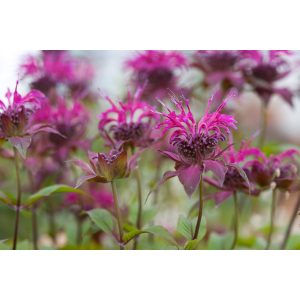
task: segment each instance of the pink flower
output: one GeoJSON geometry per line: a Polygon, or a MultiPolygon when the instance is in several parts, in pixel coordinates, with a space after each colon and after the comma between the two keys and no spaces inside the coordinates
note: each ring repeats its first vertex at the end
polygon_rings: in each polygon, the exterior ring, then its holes
{"type": "Polygon", "coordinates": [[[298,170],[296,158],[300,156],[300,152],[295,149],[290,149],[280,153],[276,155],[270,155],[270,157],[265,156],[262,152],[259,157],[255,160],[251,161],[247,163],[247,167],[249,170],[249,179],[255,184],[262,189],[266,189],[270,188],[272,183],[274,183],[276,187],[281,190],[292,190],[294,186],[298,181],[298,170]]]}
{"type": "Polygon", "coordinates": [[[195,53],[194,58],[192,65],[193,66],[201,70],[204,74],[205,78],[204,80],[206,85],[210,86],[214,86],[219,85],[225,92],[229,89],[233,87],[240,89],[244,86],[244,80],[241,67],[245,58],[242,51],[234,50],[200,50],[195,53]]]}
{"type": "Polygon", "coordinates": [[[293,105],[292,101],[293,93],[290,89],[286,88],[280,88],[276,86],[277,82],[289,75],[291,70],[290,66],[286,58],[287,56],[291,55],[291,52],[286,50],[275,50],[266,52],[264,51],[243,51],[245,56],[249,57],[248,63],[244,67],[244,75],[247,81],[266,104],[268,104],[272,96],[276,94],[278,95],[291,106],[293,105]]]}
{"type": "Polygon", "coordinates": [[[68,51],[43,51],[41,56],[35,57],[29,56],[26,61],[21,67],[25,77],[29,77],[32,78],[32,87],[40,90],[47,94],[51,88],[55,87],[59,84],[63,84],[80,93],[82,93],[87,87],[94,76],[94,70],[92,65],[86,60],[82,58],[72,57],[68,51]]]}
{"type": "Polygon", "coordinates": [[[79,159],[72,159],[70,162],[79,167],[84,173],[77,181],[76,187],[78,187],[87,181],[92,182],[97,182],[106,183],[111,182],[116,179],[119,179],[127,177],[136,165],[136,163],[139,153],[137,153],[129,159],[127,157],[127,153],[124,149],[120,148],[121,149],[113,149],[107,153],[98,153],[90,152],[88,153],[89,159],[89,164],[79,159]]]}
{"type": "Polygon", "coordinates": [[[176,175],[184,186],[185,190],[189,196],[194,192],[199,183],[203,172],[211,170],[215,175],[221,185],[223,184],[227,169],[220,158],[223,151],[219,146],[220,142],[224,142],[231,133],[231,129],[236,129],[236,121],[232,116],[221,113],[229,98],[234,95],[232,91],[229,96],[221,104],[215,112],[209,112],[214,98],[209,99],[208,105],[204,114],[200,121],[196,121],[190,109],[188,100],[173,99],[172,101],[178,111],[172,110],[164,105],[168,113],[157,113],[162,115],[164,119],[157,127],[162,129],[162,133],[172,132],[169,139],[169,144],[173,147],[173,151],[161,151],[162,153],[176,162],[175,169],[177,170],[173,172],[167,172],[164,176],[164,181],[176,175]]]}
{"type": "Polygon", "coordinates": [[[106,189],[102,184],[101,187],[98,183],[97,185],[90,183],[86,186],[86,191],[89,195],[81,195],[77,193],[69,193],[65,198],[65,204],[69,206],[70,205],[75,206],[73,205],[82,206],[83,210],[88,210],[96,208],[103,208],[108,209],[113,207],[113,196],[111,192],[107,190],[106,189]]]}
{"type": "Polygon", "coordinates": [[[258,159],[264,155],[259,149],[251,147],[250,146],[249,142],[243,141],[240,148],[237,152],[232,145],[226,152],[225,150],[222,156],[224,161],[227,168],[223,185],[220,185],[218,181],[213,178],[205,177],[204,180],[211,185],[217,188],[219,191],[213,194],[212,196],[216,203],[218,205],[222,203],[236,192],[242,192],[248,194],[254,195],[258,195],[260,191],[249,181],[250,173],[249,169],[247,168],[247,164],[254,159],[258,159]]]}
{"type": "Polygon", "coordinates": [[[170,51],[148,50],[150,51],[145,51],[139,54],[134,58],[126,62],[126,67],[132,71],[133,75],[133,82],[136,87],[141,86],[146,84],[146,88],[144,91],[144,96],[149,100],[155,100],[155,98],[164,98],[169,92],[169,90],[175,91],[179,90],[177,84],[178,79],[175,73],[177,70],[187,65],[186,58],[180,52],[174,51],[170,51]]]}
{"type": "Polygon", "coordinates": [[[119,102],[115,103],[108,97],[105,99],[110,103],[111,107],[101,114],[99,118],[100,119],[98,127],[104,138],[110,142],[111,146],[118,147],[124,143],[133,147],[147,147],[155,140],[152,134],[152,130],[158,119],[157,113],[153,112],[153,108],[148,104],[140,100],[142,89],[138,89],[133,97],[129,94],[126,102],[119,102]]]}
{"type": "Polygon", "coordinates": [[[36,150],[39,152],[51,152],[57,159],[63,163],[67,158],[71,152],[77,149],[83,149],[87,150],[89,143],[85,138],[89,116],[88,112],[83,105],[76,101],[70,104],[66,102],[63,98],[58,98],[56,106],[47,101],[43,102],[42,108],[34,117],[34,121],[39,123],[42,122],[46,122],[55,128],[62,134],[60,135],[56,135],[50,132],[46,141],[44,137],[35,141],[36,150]]]}
{"type": "Polygon", "coordinates": [[[45,96],[40,92],[36,90],[31,91],[23,97],[17,92],[17,89],[18,81],[13,95],[9,89],[6,94],[6,101],[0,100],[0,139],[7,139],[13,146],[17,148],[21,155],[24,157],[29,146],[33,135],[42,131],[58,134],[56,130],[50,127],[46,124],[36,123],[38,124],[32,124],[32,120],[36,112],[41,108],[43,101],[45,101],[45,96]]]}

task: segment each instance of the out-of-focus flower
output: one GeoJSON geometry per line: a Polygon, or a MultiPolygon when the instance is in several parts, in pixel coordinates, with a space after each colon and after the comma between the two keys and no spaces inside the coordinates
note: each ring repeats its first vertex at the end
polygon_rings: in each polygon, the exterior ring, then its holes
{"type": "Polygon", "coordinates": [[[273,95],[278,95],[287,103],[292,106],[293,104],[292,100],[293,96],[293,92],[287,88],[278,87],[277,84],[280,80],[284,78],[290,74],[291,69],[290,65],[287,60],[287,56],[291,55],[291,52],[286,50],[274,50],[270,51],[243,51],[244,55],[249,57],[248,62],[244,67],[244,75],[247,81],[252,87],[253,89],[267,105],[273,95]]]}
{"type": "Polygon", "coordinates": [[[0,100],[0,139],[8,140],[13,146],[17,148],[21,155],[24,157],[29,146],[33,135],[42,131],[55,134],[59,134],[58,131],[51,127],[46,123],[32,123],[32,120],[36,112],[41,109],[42,104],[45,99],[45,95],[36,90],[32,90],[23,97],[17,92],[17,84],[13,94],[8,90],[6,94],[6,101],[0,100]]]}
{"type": "Polygon", "coordinates": [[[147,147],[154,141],[153,128],[158,120],[158,116],[150,105],[140,100],[142,89],[138,89],[133,98],[129,93],[126,102],[121,102],[115,103],[108,97],[105,98],[110,102],[111,107],[101,114],[99,119],[100,119],[98,127],[103,137],[114,147],[119,147],[123,144],[133,147],[147,147]]]}
{"type": "Polygon", "coordinates": [[[249,171],[247,167],[246,168],[248,162],[261,157],[262,153],[258,148],[250,147],[249,142],[243,141],[239,150],[238,151],[234,149],[233,145],[226,151],[222,155],[224,161],[227,168],[223,185],[221,185],[215,180],[213,178],[207,177],[204,178],[206,182],[220,190],[212,195],[217,205],[221,204],[223,202],[230,197],[236,192],[242,192],[248,194],[254,195],[258,195],[260,191],[249,181],[249,171]]]}
{"type": "Polygon", "coordinates": [[[96,185],[90,182],[87,186],[86,193],[87,191],[88,195],[84,194],[81,195],[77,193],[69,193],[65,198],[64,204],[68,206],[77,206],[81,208],[79,209],[90,210],[96,208],[102,208],[109,209],[113,207],[113,196],[111,192],[107,190],[104,186],[99,186],[99,184],[96,185]]]}
{"type": "Polygon", "coordinates": [[[275,183],[276,188],[286,191],[293,190],[294,186],[298,181],[298,170],[296,158],[300,156],[300,152],[295,149],[289,149],[278,154],[267,157],[261,152],[258,158],[254,160],[247,163],[248,172],[250,181],[254,183],[259,187],[263,189],[267,189],[270,188],[272,183],[275,183]]]}
{"type": "Polygon", "coordinates": [[[127,157],[127,152],[122,148],[120,149],[113,149],[108,153],[99,153],[89,152],[89,164],[83,161],[78,159],[72,159],[70,162],[79,167],[84,173],[77,181],[76,187],[78,187],[87,181],[92,182],[98,182],[107,183],[117,179],[123,178],[128,176],[133,168],[136,166],[136,161],[138,156],[138,152],[129,159],[127,157]]]}
{"type": "Polygon", "coordinates": [[[221,91],[227,92],[230,88],[234,87],[240,90],[242,89],[245,81],[243,77],[242,71],[241,67],[246,57],[244,56],[242,51],[234,50],[199,50],[194,55],[194,59],[192,63],[192,66],[200,70],[204,73],[204,85],[211,87],[219,86],[223,90],[221,91]]]}
{"type": "Polygon", "coordinates": [[[186,57],[182,53],[175,51],[167,51],[149,50],[138,54],[135,58],[131,59],[126,62],[126,67],[132,71],[134,84],[137,87],[146,85],[146,87],[143,94],[148,100],[153,101],[157,98],[163,98],[169,94],[170,90],[174,92],[178,91],[178,78],[176,75],[176,71],[187,65],[186,57]]]}
{"type": "Polygon", "coordinates": [[[89,114],[83,105],[77,101],[74,101],[70,104],[63,99],[58,97],[56,105],[50,104],[49,101],[45,101],[40,111],[34,116],[34,121],[39,123],[40,122],[45,121],[59,131],[64,137],[51,133],[46,137],[42,137],[41,139],[36,141],[36,150],[39,152],[49,152],[56,157],[59,161],[64,162],[72,151],[79,149],[87,150],[89,143],[85,138],[86,131],[89,118],[89,114]]]}
{"type": "Polygon", "coordinates": [[[29,56],[21,67],[23,73],[25,77],[29,77],[33,80],[31,84],[33,88],[40,90],[47,94],[51,88],[55,87],[59,84],[63,84],[69,87],[70,89],[78,94],[84,93],[94,76],[94,70],[92,65],[86,60],[82,58],[71,56],[68,51],[42,51],[41,55],[36,57],[29,56]]]}
{"type": "Polygon", "coordinates": [[[189,106],[188,100],[173,99],[173,103],[179,112],[171,109],[164,105],[168,113],[157,113],[162,115],[164,119],[157,127],[162,129],[163,133],[173,131],[168,142],[173,147],[173,151],[162,151],[162,153],[171,159],[176,162],[175,171],[165,173],[163,180],[164,181],[172,177],[177,176],[184,187],[186,192],[189,196],[194,192],[200,181],[203,172],[208,171],[212,171],[221,185],[223,185],[227,168],[220,157],[223,152],[220,147],[220,143],[225,141],[227,137],[231,134],[231,129],[236,129],[236,121],[233,116],[227,115],[221,113],[229,98],[233,96],[233,91],[229,95],[214,112],[209,112],[213,101],[213,96],[209,101],[204,115],[199,122],[195,120],[189,106]]]}

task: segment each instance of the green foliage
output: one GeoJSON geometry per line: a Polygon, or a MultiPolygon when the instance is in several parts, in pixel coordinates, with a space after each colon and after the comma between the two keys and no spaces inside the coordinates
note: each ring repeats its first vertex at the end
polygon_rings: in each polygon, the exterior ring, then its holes
{"type": "Polygon", "coordinates": [[[89,211],[87,213],[91,219],[97,226],[98,228],[107,233],[111,233],[114,230],[115,220],[114,216],[111,215],[111,213],[104,209],[97,208],[89,211]]]}
{"type": "Polygon", "coordinates": [[[43,188],[29,197],[22,203],[24,206],[29,207],[34,204],[38,201],[42,199],[50,196],[56,193],[78,193],[82,194],[84,193],[80,190],[67,185],[60,184],[56,184],[54,185],[48,186],[44,188],[43,188]]]}

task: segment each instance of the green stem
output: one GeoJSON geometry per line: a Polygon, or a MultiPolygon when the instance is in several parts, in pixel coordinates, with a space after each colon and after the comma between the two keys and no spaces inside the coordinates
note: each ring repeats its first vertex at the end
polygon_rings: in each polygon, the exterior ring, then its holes
{"type": "Polygon", "coordinates": [[[267,240],[266,250],[270,250],[269,249],[271,245],[272,237],[274,229],[274,219],[275,215],[276,199],[276,189],[275,187],[272,191],[272,203],[271,207],[270,224],[270,228],[267,240]]]}
{"type": "Polygon", "coordinates": [[[234,237],[233,242],[231,248],[232,250],[235,249],[237,243],[239,232],[239,212],[238,201],[237,194],[235,191],[233,195],[234,205],[234,237]]]}
{"type": "MultiPolygon", "coordinates": [[[[136,181],[137,185],[138,203],[138,212],[137,216],[136,225],[137,229],[141,229],[142,227],[142,211],[143,207],[142,198],[142,193],[141,176],[138,168],[137,170],[136,168],[135,173],[136,181]]],[[[133,249],[136,250],[138,246],[138,237],[136,237],[134,241],[133,249]]]]}
{"type": "Polygon", "coordinates": [[[118,228],[119,232],[119,236],[120,250],[124,250],[123,239],[123,233],[121,217],[118,200],[116,185],[114,181],[112,181],[111,184],[113,194],[114,202],[115,211],[117,219],[118,228]]]}
{"type": "Polygon", "coordinates": [[[268,106],[263,103],[262,102],[261,113],[261,132],[259,142],[259,148],[262,149],[264,147],[267,131],[268,122],[267,107],[268,106]]]}
{"type": "Polygon", "coordinates": [[[53,245],[56,246],[57,244],[56,232],[57,232],[56,224],[55,219],[55,213],[52,201],[51,202],[51,198],[49,202],[48,200],[48,214],[49,228],[49,232],[52,239],[53,245]]]}
{"type": "Polygon", "coordinates": [[[32,232],[33,246],[34,250],[38,250],[38,236],[37,219],[36,207],[34,204],[31,209],[32,215],[32,232]]]}
{"type": "Polygon", "coordinates": [[[300,195],[298,199],[292,215],[288,225],[287,229],[285,233],[284,238],[281,244],[281,248],[283,251],[286,247],[290,234],[294,224],[295,220],[300,208],[300,195]]]}
{"type": "Polygon", "coordinates": [[[200,227],[201,223],[202,216],[203,210],[203,181],[202,174],[200,175],[199,192],[199,205],[198,216],[195,231],[193,236],[193,240],[197,239],[198,237],[200,227]]]}
{"type": "Polygon", "coordinates": [[[13,244],[13,245],[12,249],[15,250],[17,249],[17,244],[19,228],[20,210],[22,193],[21,188],[20,174],[19,161],[19,157],[18,152],[16,148],[14,148],[14,156],[16,175],[17,195],[16,200],[17,198],[16,209],[16,215],[14,231],[13,244]]]}
{"type": "Polygon", "coordinates": [[[77,246],[80,246],[82,241],[82,218],[81,220],[80,216],[76,218],[77,223],[77,227],[76,240],[77,246]]]}

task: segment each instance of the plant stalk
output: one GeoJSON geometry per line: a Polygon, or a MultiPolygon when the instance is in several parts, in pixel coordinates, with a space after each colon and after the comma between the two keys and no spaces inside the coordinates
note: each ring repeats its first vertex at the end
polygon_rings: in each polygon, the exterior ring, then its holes
{"type": "Polygon", "coordinates": [[[300,209],[300,196],[299,196],[296,204],[292,215],[289,222],[287,229],[285,233],[283,241],[282,241],[280,249],[284,250],[286,247],[289,237],[295,221],[297,215],[300,209]]]}
{"type": "Polygon", "coordinates": [[[111,184],[113,194],[114,202],[115,212],[116,214],[118,227],[119,235],[120,250],[124,250],[123,239],[123,230],[122,226],[121,215],[119,207],[117,192],[115,181],[112,181],[111,184]]]}
{"type": "MultiPolygon", "coordinates": [[[[137,216],[136,225],[137,229],[141,229],[142,227],[142,211],[143,207],[142,198],[142,193],[141,176],[138,168],[137,170],[136,168],[135,173],[136,181],[137,185],[138,203],[138,212],[137,216]]],[[[134,242],[133,249],[136,250],[138,246],[138,238],[137,236],[134,240],[134,242]]]]}
{"type": "Polygon", "coordinates": [[[32,232],[33,246],[34,250],[38,250],[38,236],[37,219],[36,207],[34,204],[31,209],[32,217],[32,232]]]}
{"type": "Polygon", "coordinates": [[[14,146],[14,156],[16,175],[17,195],[16,200],[17,198],[16,209],[16,215],[13,240],[13,245],[12,249],[15,250],[17,249],[17,244],[19,228],[20,214],[21,199],[22,195],[21,187],[20,174],[19,159],[19,155],[17,150],[14,146]]]}
{"type": "Polygon", "coordinates": [[[237,193],[235,190],[233,194],[234,206],[234,237],[233,242],[231,248],[232,250],[235,249],[237,243],[239,232],[239,209],[238,202],[237,193]]]}
{"type": "Polygon", "coordinates": [[[199,190],[199,207],[197,221],[195,231],[193,236],[193,240],[197,239],[198,237],[203,212],[203,178],[201,173],[200,177],[199,190]]]}
{"type": "Polygon", "coordinates": [[[261,150],[264,146],[266,138],[268,123],[267,104],[266,106],[263,102],[262,104],[261,111],[261,132],[259,142],[259,147],[261,150]]]}
{"type": "Polygon", "coordinates": [[[275,187],[272,191],[272,203],[271,207],[270,224],[270,228],[267,240],[266,250],[270,250],[269,249],[271,245],[272,237],[274,229],[274,219],[275,215],[276,201],[276,189],[275,187]]]}

